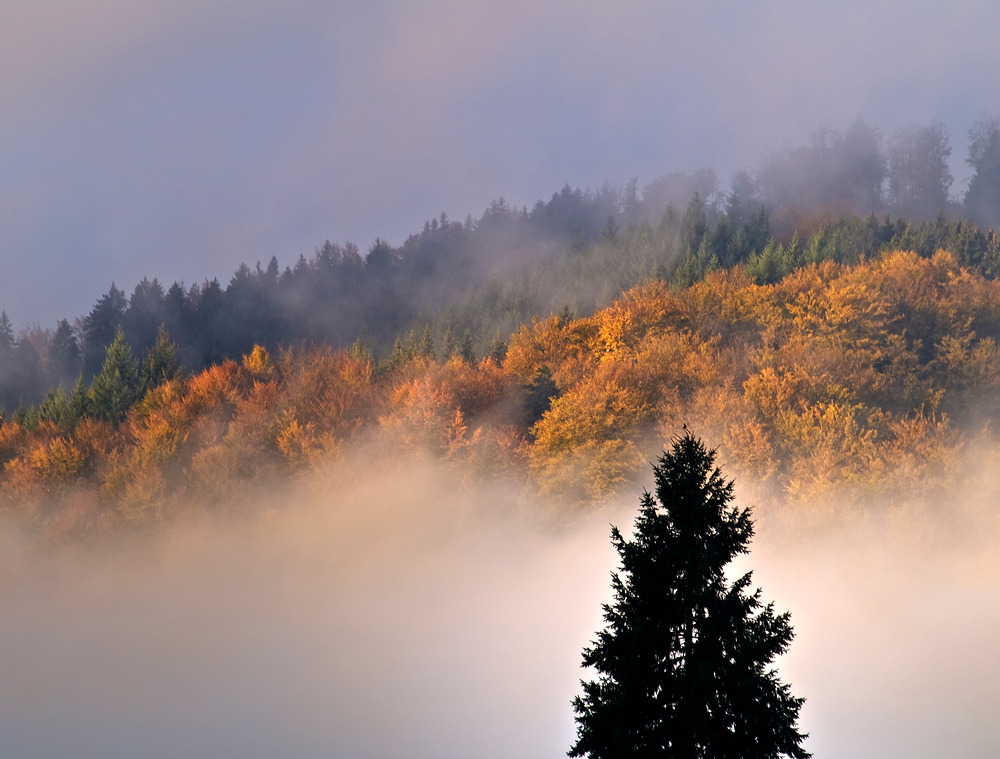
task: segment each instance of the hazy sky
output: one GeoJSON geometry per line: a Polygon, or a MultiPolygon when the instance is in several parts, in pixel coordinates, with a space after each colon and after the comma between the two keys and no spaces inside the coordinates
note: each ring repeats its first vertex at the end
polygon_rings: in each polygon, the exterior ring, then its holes
{"type": "Polygon", "coordinates": [[[1000,6],[985,0],[942,2],[887,0],[696,2],[482,1],[157,0],[5,0],[0,7],[0,250],[3,256],[0,301],[17,326],[81,315],[113,281],[130,291],[142,275],[190,283],[217,275],[225,285],[237,264],[278,257],[283,266],[328,238],[367,246],[377,234],[395,243],[444,210],[453,218],[479,214],[493,197],[529,205],[567,183],[584,187],[638,176],[642,183],[669,169],[752,167],[767,150],[799,142],[820,124],[843,128],[860,114],[888,131],[904,123],[942,120],[952,134],[956,177],[965,153],[965,131],[974,119],[1000,110],[1000,49],[995,43],[1000,6]]]}

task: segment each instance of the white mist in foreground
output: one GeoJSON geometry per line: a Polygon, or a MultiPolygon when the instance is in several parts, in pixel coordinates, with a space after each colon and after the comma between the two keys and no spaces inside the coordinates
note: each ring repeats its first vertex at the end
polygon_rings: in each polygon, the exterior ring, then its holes
{"type": "MultiPolygon", "coordinates": [[[[563,756],[574,736],[570,699],[578,691],[580,651],[600,625],[600,603],[610,598],[609,575],[617,560],[608,540],[609,521],[630,528],[639,494],[626,507],[557,519],[529,515],[501,490],[469,489],[452,475],[401,469],[364,482],[317,485],[289,497],[295,504],[249,518],[173,529],[154,539],[132,540],[114,548],[50,551],[30,548],[11,536],[0,553],[0,757],[231,757],[526,758],[563,756]]],[[[857,517],[820,527],[800,517],[761,518],[753,552],[745,561],[766,599],[791,612],[797,636],[780,669],[796,695],[807,697],[801,726],[812,734],[806,746],[819,757],[994,756],[1000,748],[1000,727],[993,718],[1000,658],[993,641],[1000,617],[1000,568],[993,553],[995,521],[968,512],[943,535],[949,521],[913,511],[890,518],[857,517]]]]}
{"type": "Polygon", "coordinates": [[[801,517],[797,529],[760,530],[755,549],[744,564],[755,569],[754,580],[779,609],[791,610],[796,639],[781,662],[781,673],[796,695],[807,698],[801,713],[802,729],[812,734],[805,746],[817,757],[840,759],[951,757],[994,757],[1000,754],[1000,720],[996,719],[1000,696],[1000,562],[996,491],[992,490],[971,502],[956,493],[955,502],[849,516],[818,530],[815,523],[805,530],[801,517]]]}
{"type": "Polygon", "coordinates": [[[376,484],[353,484],[348,491],[318,486],[294,496],[299,502],[252,519],[173,530],[160,539],[130,541],[128,547],[53,555],[9,546],[0,564],[0,757],[542,757],[563,755],[573,735],[569,701],[577,689],[580,650],[598,624],[613,554],[607,539],[607,517],[563,526],[519,516],[505,494],[466,490],[452,477],[397,470],[376,484]]]}

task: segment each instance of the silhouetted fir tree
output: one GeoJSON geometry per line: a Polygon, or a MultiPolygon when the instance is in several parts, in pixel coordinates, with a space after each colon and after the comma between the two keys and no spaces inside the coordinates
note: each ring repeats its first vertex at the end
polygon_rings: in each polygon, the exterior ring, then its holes
{"type": "Polygon", "coordinates": [[[94,380],[89,389],[89,401],[90,409],[95,416],[116,423],[122,421],[137,397],[139,390],[139,368],[125,339],[124,334],[120,329],[113,341],[107,348],[105,361],[101,371],[94,380]]]}
{"type": "Polygon", "coordinates": [[[751,572],[729,584],[724,570],[736,555],[747,553],[754,527],[748,510],[731,507],[733,487],[714,466],[715,452],[709,450],[688,432],[654,465],[656,497],[644,492],[633,538],[627,541],[615,526],[611,538],[621,560],[621,573],[612,574],[614,602],[603,606],[606,626],[583,654],[583,665],[597,670],[598,679],[582,682],[584,693],[573,700],[578,738],[568,754],[596,759],[649,759],[667,757],[686,759],[773,759],[782,755],[802,759],[809,756],[801,744],[805,737],[795,726],[803,700],[792,696],[770,664],[788,648],[793,636],[788,613],[775,615],[772,604],[761,605],[759,589],[749,594],[751,572]]]}

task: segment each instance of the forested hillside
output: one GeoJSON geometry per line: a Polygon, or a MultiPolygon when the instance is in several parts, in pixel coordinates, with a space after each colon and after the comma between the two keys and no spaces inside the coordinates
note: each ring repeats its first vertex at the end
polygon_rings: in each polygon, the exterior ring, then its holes
{"type": "Polygon", "coordinates": [[[7,509],[56,534],[72,534],[118,523],[148,524],[208,501],[223,509],[238,508],[249,489],[361,448],[372,461],[405,453],[433,457],[475,475],[508,476],[532,489],[581,503],[602,499],[630,483],[653,454],[684,424],[718,443],[730,471],[796,501],[832,493],[889,492],[894,498],[932,493],[954,481],[961,442],[996,423],[1000,410],[1000,283],[964,267],[947,251],[925,259],[912,252],[890,252],[855,265],[825,261],[800,267],[774,284],[757,284],[744,265],[709,273],[704,280],[680,291],[654,279],[586,318],[551,316],[517,329],[505,349],[485,358],[445,354],[431,339],[414,352],[378,363],[364,352],[318,348],[271,353],[262,347],[188,376],[174,376],[169,346],[161,343],[159,373],[138,367],[121,338],[111,347],[94,392],[49,400],[41,414],[0,426],[1,494],[7,509]],[[116,418],[90,404],[129,393],[134,401],[116,418]]]}
{"type": "Polygon", "coordinates": [[[962,441],[995,428],[1000,409],[1000,235],[976,223],[1000,208],[1000,126],[988,120],[973,129],[969,162],[977,170],[962,207],[948,199],[947,142],[939,127],[913,128],[884,140],[864,122],[770,159],[756,175],[739,174],[724,194],[711,171],[669,174],[639,190],[636,183],[589,192],[566,188],[530,210],[495,201],[478,220],[435,219],[397,247],[377,239],[363,258],[355,245],[326,243],[291,267],[241,267],[224,289],[216,279],[188,288],[142,280],[129,297],[114,285],[82,319],[15,333],[5,313],[0,318],[0,499],[7,510],[54,535],[71,535],[119,524],[150,524],[202,502],[237,509],[246,490],[364,448],[369,459],[400,454],[435,457],[470,473],[508,477],[529,492],[547,492],[576,503],[596,502],[628,486],[683,423],[715,442],[732,472],[792,501],[882,488],[896,495],[931,492],[952,482],[962,441]]]}
{"type": "Polygon", "coordinates": [[[279,346],[348,346],[360,340],[378,360],[389,356],[397,339],[406,349],[428,328],[438,344],[465,339],[466,351],[482,356],[524,322],[567,308],[578,314],[590,314],[630,288],[653,277],[682,287],[701,279],[707,271],[744,263],[755,280],[772,282],[796,266],[826,260],[852,264],[887,250],[914,250],[926,258],[941,247],[990,278],[998,272],[998,241],[990,231],[1000,224],[1000,126],[996,120],[979,121],[970,131],[968,163],[975,172],[961,205],[950,198],[949,137],[939,125],[909,127],[886,137],[860,119],[844,132],[821,130],[806,144],[772,156],[756,171],[736,173],[728,189],[721,190],[714,171],[668,173],[639,189],[637,181],[592,192],[567,187],[528,210],[497,200],[477,218],[454,223],[443,214],[396,246],[377,238],[364,253],[354,244],[327,242],[283,269],[273,256],[266,264],[242,265],[225,285],[214,279],[187,286],[144,279],[128,292],[113,284],[89,313],[75,320],[69,315],[50,329],[35,325],[16,331],[7,313],[0,314],[0,408],[37,405],[59,384],[69,391],[81,376],[88,385],[101,369],[106,350],[120,327],[134,355],[141,357],[155,344],[160,327],[165,327],[185,367],[195,372],[228,358],[236,360],[259,344],[274,352],[279,346]]]}

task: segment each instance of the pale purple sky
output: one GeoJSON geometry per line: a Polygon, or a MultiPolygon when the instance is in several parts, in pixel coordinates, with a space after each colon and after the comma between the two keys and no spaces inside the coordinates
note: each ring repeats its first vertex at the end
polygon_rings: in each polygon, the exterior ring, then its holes
{"type": "Polygon", "coordinates": [[[909,122],[942,121],[952,134],[957,192],[964,176],[965,132],[973,120],[1000,111],[999,5],[984,0],[951,2],[754,0],[693,2],[477,1],[322,2],[310,0],[4,0],[0,12],[0,301],[17,326],[84,314],[113,281],[129,291],[142,275],[190,283],[217,275],[225,284],[238,264],[277,257],[284,266],[328,238],[367,246],[377,234],[395,243],[443,210],[455,219],[478,214],[496,196],[529,206],[567,183],[584,187],[639,178],[641,184],[668,170],[715,166],[722,174],[754,166],[767,151],[800,142],[821,124],[843,129],[860,114],[887,131],[909,122]]]}

